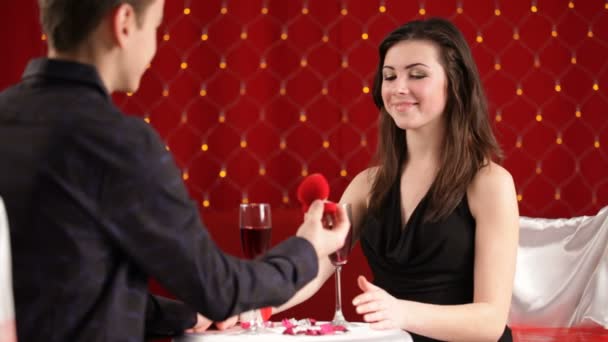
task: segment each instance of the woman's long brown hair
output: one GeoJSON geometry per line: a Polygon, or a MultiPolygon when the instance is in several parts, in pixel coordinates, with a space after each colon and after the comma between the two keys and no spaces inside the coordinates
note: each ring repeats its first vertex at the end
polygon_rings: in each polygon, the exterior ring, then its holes
{"type": "Polygon", "coordinates": [[[386,196],[402,172],[404,164],[408,158],[405,132],[397,126],[385,109],[381,95],[382,81],[382,70],[387,51],[396,43],[407,40],[420,40],[431,41],[439,47],[441,64],[445,71],[447,79],[447,100],[444,112],[446,123],[446,133],[443,142],[438,173],[429,190],[429,208],[424,217],[424,221],[438,221],[452,213],[466,194],[466,190],[479,170],[491,160],[502,160],[502,152],[494,136],[488,117],[487,103],[478,72],[468,44],[458,29],[449,21],[437,18],[409,22],[389,34],[379,46],[379,62],[374,81],[372,94],[375,104],[380,110],[378,143],[374,163],[378,168],[375,174],[370,196],[370,213],[378,216],[386,196]]]}

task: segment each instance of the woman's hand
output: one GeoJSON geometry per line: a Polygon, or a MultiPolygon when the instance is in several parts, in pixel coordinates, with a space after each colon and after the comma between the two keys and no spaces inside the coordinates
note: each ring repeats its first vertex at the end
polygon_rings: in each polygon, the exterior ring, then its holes
{"type": "Polygon", "coordinates": [[[359,288],[364,292],[353,299],[353,305],[355,305],[357,313],[363,315],[363,321],[370,323],[371,328],[380,330],[385,329],[391,329],[398,328],[403,329],[405,325],[405,320],[399,300],[389,294],[384,290],[372,284],[363,276],[359,276],[357,280],[359,288]]]}

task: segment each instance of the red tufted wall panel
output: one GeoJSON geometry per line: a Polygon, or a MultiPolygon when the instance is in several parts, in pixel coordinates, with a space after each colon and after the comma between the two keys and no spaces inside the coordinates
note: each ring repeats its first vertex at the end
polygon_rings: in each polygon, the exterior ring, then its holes
{"type": "MultiPolygon", "coordinates": [[[[159,31],[159,50],[137,94],[115,95],[117,104],[131,114],[142,116],[159,131],[183,172],[183,177],[193,198],[200,203],[202,215],[222,247],[233,253],[239,254],[235,207],[242,202],[270,202],[275,210],[275,242],[293,233],[300,219],[295,191],[303,176],[317,171],[326,174],[332,186],[331,199],[337,200],[350,179],[368,165],[375,146],[377,112],[371,100],[370,87],[377,60],[376,47],[385,34],[407,20],[431,16],[449,17],[462,30],[471,46],[490,100],[490,115],[506,156],[505,165],[515,177],[521,213],[530,216],[568,216],[592,214],[608,202],[608,3],[604,0],[567,1],[563,0],[462,1],[332,0],[166,0],[165,20],[159,31]]],[[[0,37],[4,47],[0,57],[0,89],[18,80],[28,58],[45,54],[45,38],[37,22],[37,11],[34,0],[3,3],[0,37]]],[[[348,302],[355,291],[347,266],[345,270],[348,302]]],[[[331,289],[326,286],[320,296],[326,306],[330,303],[331,289]]],[[[354,250],[354,263],[366,268],[359,250],[354,250]]],[[[349,307],[346,314],[355,318],[349,307]]]]}

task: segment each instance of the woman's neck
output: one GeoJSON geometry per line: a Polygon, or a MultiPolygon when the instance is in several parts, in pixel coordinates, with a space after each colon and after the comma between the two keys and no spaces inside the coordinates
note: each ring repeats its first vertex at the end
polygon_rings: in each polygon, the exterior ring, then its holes
{"type": "Polygon", "coordinates": [[[406,130],[405,135],[407,150],[408,161],[418,163],[432,163],[438,165],[440,160],[444,137],[444,132],[443,125],[435,125],[432,127],[422,127],[421,129],[411,130],[406,130]]]}

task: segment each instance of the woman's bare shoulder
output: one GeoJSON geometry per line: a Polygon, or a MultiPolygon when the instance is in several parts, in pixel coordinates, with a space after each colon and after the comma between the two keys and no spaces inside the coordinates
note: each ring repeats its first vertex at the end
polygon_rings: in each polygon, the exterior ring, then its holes
{"type": "Polygon", "coordinates": [[[370,167],[358,173],[351,181],[343,193],[340,202],[353,204],[353,209],[359,211],[366,211],[369,201],[370,194],[376,174],[379,168],[375,167],[370,167]]]}
{"type": "Polygon", "coordinates": [[[482,212],[488,205],[506,202],[516,202],[516,192],[513,178],[509,171],[502,166],[494,162],[490,162],[480,169],[475,176],[468,190],[468,201],[472,211],[482,212]]]}
{"type": "Polygon", "coordinates": [[[358,195],[357,198],[364,194],[365,198],[369,194],[379,167],[370,167],[358,173],[352,180],[349,184],[345,192],[345,194],[348,192],[352,192],[358,195]]]}

